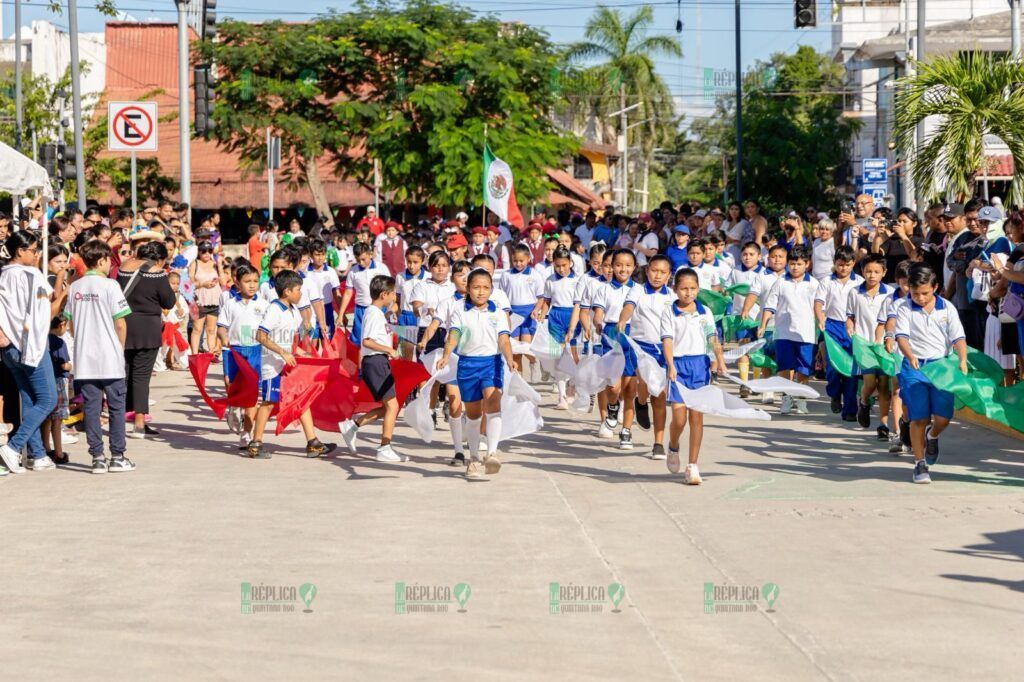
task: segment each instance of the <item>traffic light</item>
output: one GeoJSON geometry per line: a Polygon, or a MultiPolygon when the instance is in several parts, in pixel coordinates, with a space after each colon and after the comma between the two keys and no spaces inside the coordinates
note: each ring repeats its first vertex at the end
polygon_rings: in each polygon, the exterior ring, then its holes
{"type": "Polygon", "coordinates": [[[194,87],[194,127],[197,136],[202,137],[208,136],[214,124],[212,117],[214,92],[213,78],[209,67],[205,66],[194,67],[193,73],[194,87]]]}
{"type": "Polygon", "coordinates": [[[77,171],[75,150],[74,145],[70,146],[59,144],[57,146],[57,163],[58,179],[62,181],[73,178],[77,178],[77,171]]]}
{"type": "Polygon", "coordinates": [[[216,0],[204,0],[203,7],[203,21],[202,36],[204,39],[213,40],[216,34],[216,25],[217,17],[215,9],[217,4],[216,0]]]}
{"type": "Polygon", "coordinates": [[[58,162],[57,157],[58,151],[57,149],[58,145],[54,143],[46,143],[40,146],[40,161],[49,176],[52,178],[57,175],[58,162]]]}
{"type": "Polygon", "coordinates": [[[794,24],[796,28],[816,27],[816,0],[794,0],[794,24]]]}

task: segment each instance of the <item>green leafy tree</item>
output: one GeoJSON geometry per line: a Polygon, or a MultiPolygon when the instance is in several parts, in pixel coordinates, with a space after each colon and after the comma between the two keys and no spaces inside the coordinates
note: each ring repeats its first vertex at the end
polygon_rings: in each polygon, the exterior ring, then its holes
{"type": "Polygon", "coordinates": [[[1008,205],[1020,205],[1024,197],[1024,86],[1024,64],[1009,57],[977,52],[935,58],[918,66],[917,74],[897,80],[894,135],[897,145],[908,158],[914,184],[928,201],[945,196],[961,201],[974,197],[978,177],[985,163],[983,139],[987,135],[996,136],[1008,146],[1014,163],[1014,174],[1006,199],[1008,205]],[[941,117],[935,129],[928,132],[923,144],[915,149],[914,133],[918,124],[932,116],[941,117]]]}
{"type": "MultiPolygon", "coordinates": [[[[39,143],[64,141],[71,136],[60,124],[60,102],[70,90],[70,77],[68,72],[54,84],[46,76],[34,76],[25,69],[22,74],[23,120],[23,149],[31,150],[31,135],[34,130],[39,143]]],[[[13,147],[15,124],[15,85],[13,69],[5,72],[0,82],[0,139],[13,147]]]]}

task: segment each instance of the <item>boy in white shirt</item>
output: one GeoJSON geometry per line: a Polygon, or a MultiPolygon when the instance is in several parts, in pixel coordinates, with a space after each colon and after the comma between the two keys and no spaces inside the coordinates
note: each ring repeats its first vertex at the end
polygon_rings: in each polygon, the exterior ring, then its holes
{"type": "Polygon", "coordinates": [[[340,281],[337,271],[327,264],[327,245],[322,239],[312,239],[309,244],[310,254],[310,262],[307,268],[307,277],[317,283],[324,311],[325,338],[331,338],[335,326],[335,311],[340,302],[340,281]]]}
{"type": "Polygon", "coordinates": [[[346,278],[346,289],[343,295],[339,310],[344,314],[350,301],[355,297],[355,308],[350,337],[350,341],[355,345],[360,345],[362,319],[365,309],[372,304],[372,298],[370,294],[370,283],[376,275],[391,275],[390,270],[385,266],[376,262],[373,258],[373,251],[371,245],[361,242],[352,247],[357,263],[351,267],[346,278]]]}
{"type": "Polygon", "coordinates": [[[125,410],[126,394],[124,348],[127,330],[125,318],[131,311],[118,284],[109,277],[112,252],[108,244],[98,239],[83,243],[78,253],[87,268],[86,275],[69,286],[64,316],[71,322],[74,336],[75,388],[84,398],[83,410],[89,452],[92,457],[92,474],[134,471],[135,465],[126,457],[125,410]],[[109,463],[104,459],[101,416],[104,397],[107,401],[109,442],[111,457],[109,463]]]}
{"type": "Polygon", "coordinates": [[[392,346],[392,333],[387,323],[386,315],[394,308],[397,299],[395,278],[385,275],[376,275],[370,283],[371,306],[367,307],[363,319],[360,353],[360,377],[375,400],[381,402],[381,406],[364,414],[357,420],[348,419],[341,424],[341,434],[351,452],[356,453],[355,439],[358,429],[379,418],[383,419],[381,442],[376,452],[376,460],[383,462],[403,462],[408,460],[407,456],[396,453],[391,445],[392,436],[399,409],[395,391],[395,383],[390,364],[390,359],[399,357],[399,352],[392,346]]]}
{"type": "MultiPolygon", "coordinates": [[[[286,367],[296,367],[296,360],[291,351],[294,339],[302,324],[302,318],[296,306],[302,295],[302,277],[294,271],[282,270],[273,278],[277,297],[269,306],[256,333],[256,340],[261,346],[259,395],[261,402],[257,411],[251,439],[246,450],[248,456],[258,459],[271,459],[271,454],[263,449],[262,440],[265,428],[275,405],[280,402],[281,377],[286,367]]],[[[323,443],[316,437],[311,413],[308,409],[298,418],[307,439],[306,457],[318,457],[331,453],[336,445],[323,443]]],[[[295,350],[301,355],[303,351],[295,350]]]]}
{"type": "MultiPolygon", "coordinates": [[[[814,311],[819,330],[828,335],[848,353],[852,352],[851,338],[846,330],[847,306],[850,291],[864,281],[860,276],[852,273],[856,256],[849,246],[843,246],[836,250],[834,261],[834,273],[819,282],[814,301],[814,311]]],[[[831,399],[831,410],[833,414],[841,413],[842,421],[859,421],[864,429],[869,425],[869,411],[862,414],[857,402],[857,377],[845,377],[834,368],[830,361],[826,363],[826,391],[831,399]]]]}
{"type": "MultiPolygon", "coordinates": [[[[774,337],[776,360],[780,375],[805,385],[813,373],[816,330],[814,315],[814,301],[818,284],[807,271],[810,264],[810,253],[806,247],[799,245],[790,250],[787,261],[787,274],[774,285],[765,300],[761,321],[757,334],[758,339],[763,336],[768,322],[774,317],[776,323],[774,337]]],[[[800,398],[795,401],[790,395],[784,395],[780,410],[780,414],[788,414],[796,410],[797,414],[808,414],[806,399],[800,398]]]]}

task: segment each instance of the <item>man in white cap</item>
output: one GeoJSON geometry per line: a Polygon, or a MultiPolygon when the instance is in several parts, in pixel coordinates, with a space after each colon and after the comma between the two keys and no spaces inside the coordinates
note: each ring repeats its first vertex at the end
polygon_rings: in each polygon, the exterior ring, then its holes
{"type": "Polygon", "coordinates": [[[371,234],[375,237],[384,232],[384,221],[377,216],[375,206],[370,205],[366,207],[366,215],[356,224],[356,230],[358,231],[364,228],[368,229],[371,234]]]}

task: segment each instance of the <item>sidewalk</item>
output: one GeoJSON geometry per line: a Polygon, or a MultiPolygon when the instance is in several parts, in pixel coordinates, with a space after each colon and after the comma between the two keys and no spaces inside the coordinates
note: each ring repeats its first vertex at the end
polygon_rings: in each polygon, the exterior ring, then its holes
{"type": "Polygon", "coordinates": [[[367,436],[358,455],[307,461],[297,430],[276,439],[273,460],[255,461],[239,456],[234,439],[201,402],[186,373],[163,373],[154,378],[156,440],[128,442],[138,471],[101,477],[89,475],[84,442],[70,447],[73,467],[0,479],[6,593],[0,604],[0,647],[5,679],[269,679],[413,679],[802,680],[1009,679],[1022,674],[1014,643],[1024,615],[1024,444],[977,427],[951,426],[930,486],[913,486],[909,456],[892,457],[870,432],[838,422],[824,401],[811,402],[811,415],[760,422],[708,421],[701,461],[704,486],[684,487],[658,462],[644,458],[651,434],[635,429],[636,450],[625,454],[594,438],[596,417],[544,409],[546,429],[506,446],[501,474],[483,482],[466,481],[446,465],[448,433],[443,424],[433,447],[415,443],[401,421],[395,447],[413,458],[403,465],[378,464],[367,436]]]}

